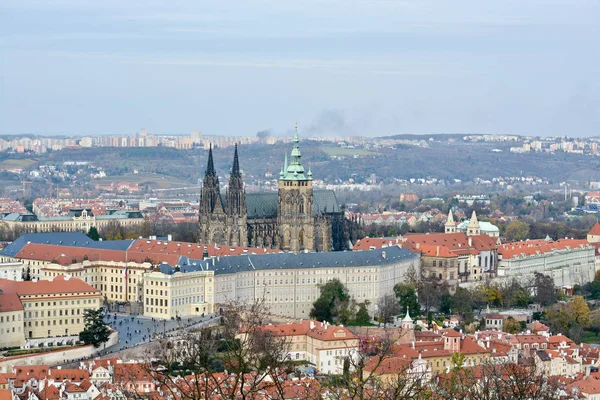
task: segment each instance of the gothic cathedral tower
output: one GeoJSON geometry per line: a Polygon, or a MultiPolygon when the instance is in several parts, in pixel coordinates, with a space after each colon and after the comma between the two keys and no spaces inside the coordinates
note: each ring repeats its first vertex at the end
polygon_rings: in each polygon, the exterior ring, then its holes
{"type": "Polygon", "coordinates": [[[313,201],[312,174],[309,170],[306,176],[301,161],[301,154],[299,148],[299,141],[297,127],[293,142],[293,149],[291,153],[291,163],[287,165],[287,154],[285,158],[284,166],[280,173],[278,199],[278,225],[280,237],[281,249],[287,251],[314,250],[314,234],[313,201]]]}
{"type": "Polygon", "coordinates": [[[200,195],[199,206],[199,242],[207,244],[220,243],[225,243],[226,234],[225,230],[226,224],[226,216],[222,201],[220,194],[219,181],[214,167],[212,151],[212,145],[208,156],[208,162],[200,195]]]}
{"type": "Polygon", "coordinates": [[[242,177],[239,166],[237,145],[236,143],[234,154],[233,164],[226,196],[226,209],[227,223],[226,227],[227,231],[227,242],[232,246],[239,246],[248,247],[247,218],[246,196],[245,192],[242,177]]]}

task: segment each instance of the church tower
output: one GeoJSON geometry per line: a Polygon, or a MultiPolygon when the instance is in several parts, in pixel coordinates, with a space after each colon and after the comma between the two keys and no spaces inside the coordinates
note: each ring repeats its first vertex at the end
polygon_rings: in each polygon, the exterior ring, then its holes
{"type": "Polygon", "coordinates": [[[476,215],[476,211],[473,211],[472,216],[469,222],[467,229],[467,236],[481,235],[480,229],[480,225],[476,215]]]}
{"type": "Polygon", "coordinates": [[[221,198],[220,193],[219,181],[214,166],[212,150],[212,145],[209,149],[208,161],[199,200],[199,242],[205,244],[220,243],[224,243],[225,235],[226,217],[221,198]]]}
{"type": "Polygon", "coordinates": [[[447,221],[445,224],[445,233],[456,233],[456,225],[454,221],[452,212],[450,209],[448,214],[447,221]]]}
{"type": "Polygon", "coordinates": [[[225,211],[227,216],[227,241],[230,246],[241,246],[248,247],[247,222],[247,216],[246,197],[242,177],[239,166],[237,143],[235,146],[233,163],[226,196],[226,207],[225,211]]]}
{"type": "Polygon", "coordinates": [[[289,251],[314,250],[314,237],[315,221],[313,215],[313,201],[312,174],[309,170],[306,175],[302,164],[297,126],[293,142],[290,164],[288,165],[286,154],[283,168],[280,173],[278,199],[278,224],[281,250],[289,251]]]}

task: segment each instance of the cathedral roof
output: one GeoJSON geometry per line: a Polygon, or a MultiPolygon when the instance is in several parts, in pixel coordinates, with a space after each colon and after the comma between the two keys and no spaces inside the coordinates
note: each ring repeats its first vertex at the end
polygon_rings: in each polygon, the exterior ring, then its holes
{"type": "Polygon", "coordinates": [[[214,270],[215,275],[234,273],[245,271],[266,270],[297,269],[324,268],[368,267],[394,264],[399,262],[418,259],[418,255],[404,248],[396,247],[364,251],[321,252],[301,253],[286,253],[233,256],[216,258],[204,262],[210,270],[214,270]]]}
{"type": "MultiPolygon", "coordinates": [[[[273,218],[277,216],[278,204],[278,192],[261,192],[257,193],[246,193],[247,219],[269,218],[273,218]]],[[[334,190],[313,190],[313,198],[314,202],[313,213],[314,216],[323,214],[340,213],[340,208],[334,190]]],[[[224,206],[226,205],[226,197],[221,193],[221,200],[224,206]]]]}

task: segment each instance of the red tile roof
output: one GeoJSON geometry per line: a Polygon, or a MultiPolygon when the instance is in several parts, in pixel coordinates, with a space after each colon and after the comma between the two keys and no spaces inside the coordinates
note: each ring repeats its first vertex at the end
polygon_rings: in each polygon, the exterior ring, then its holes
{"type": "Polygon", "coordinates": [[[67,380],[71,382],[81,382],[89,378],[89,374],[87,371],[80,369],[51,369],[48,374],[48,378],[55,380],[53,381],[58,381],[62,382],[67,380]]]}
{"type": "Polygon", "coordinates": [[[367,251],[373,249],[378,249],[386,247],[389,247],[400,244],[399,238],[374,238],[366,237],[361,239],[354,244],[353,250],[356,251],[360,250],[367,251]]]}
{"type": "Polygon", "coordinates": [[[589,376],[584,379],[580,380],[568,385],[567,389],[568,393],[573,393],[573,388],[580,392],[588,395],[593,394],[600,394],[600,381],[593,377],[589,376]]]}
{"type": "Polygon", "coordinates": [[[16,375],[15,386],[22,387],[24,383],[28,382],[31,379],[38,381],[46,378],[49,368],[47,365],[30,365],[28,366],[14,366],[13,369],[16,375]]]}
{"type": "Polygon", "coordinates": [[[0,389],[0,400],[12,400],[13,398],[10,390],[8,389],[0,389]]]}
{"type": "Polygon", "coordinates": [[[74,262],[79,263],[86,259],[90,261],[99,261],[134,262],[141,263],[149,260],[153,264],[167,263],[174,266],[182,255],[192,259],[202,259],[205,246],[209,256],[222,256],[250,254],[278,253],[282,251],[272,249],[235,247],[211,245],[205,245],[194,243],[139,239],[132,243],[127,251],[89,248],[82,247],[32,243],[27,244],[16,254],[15,258],[55,262],[61,265],[70,265],[74,262]]]}
{"type": "Polygon", "coordinates": [[[590,244],[585,240],[565,239],[561,239],[557,241],[533,240],[507,243],[500,246],[499,245],[498,252],[502,257],[503,260],[511,259],[517,256],[529,256],[538,254],[538,252],[541,254],[552,252],[554,250],[564,250],[568,247],[573,248],[579,248],[590,244]]]}
{"type": "Polygon", "coordinates": [[[600,222],[596,222],[595,224],[589,232],[588,234],[591,235],[600,235],[600,222]]]}
{"type": "Polygon", "coordinates": [[[57,294],[78,293],[87,292],[100,293],[99,290],[90,285],[78,278],[68,278],[64,276],[58,276],[51,280],[27,281],[13,281],[4,279],[0,279],[0,290],[16,293],[20,296],[28,295],[51,294],[57,294]]]}
{"type": "Polygon", "coordinates": [[[16,311],[23,310],[22,304],[18,296],[15,292],[7,291],[3,290],[0,282],[0,313],[16,311]]]}
{"type": "Polygon", "coordinates": [[[273,332],[274,335],[289,336],[293,336],[304,335],[324,341],[336,341],[358,339],[358,337],[351,332],[346,327],[326,324],[317,321],[307,320],[303,320],[297,323],[270,325],[265,325],[260,328],[273,332]],[[315,327],[311,328],[311,323],[313,323],[315,327]]]}
{"type": "Polygon", "coordinates": [[[61,398],[60,391],[56,386],[52,385],[48,385],[48,386],[44,388],[44,390],[39,393],[39,396],[40,400],[57,400],[61,398]]]}

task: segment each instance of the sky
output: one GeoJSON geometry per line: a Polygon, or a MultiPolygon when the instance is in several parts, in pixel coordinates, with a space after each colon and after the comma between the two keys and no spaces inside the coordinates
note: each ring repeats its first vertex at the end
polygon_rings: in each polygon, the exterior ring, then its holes
{"type": "Polygon", "coordinates": [[[0,2],[0,134],[80,135],[133,134],[143,128],[155,134],[186,134],[196,129],[208,135],[252,136],[265,129],[276,135],[287,135],[298,121],[300,133],[312,136],[349,135],[380,136],[398,134],[472,133],[586,137],[600,135],[600,0],[377,0],[364,1],[342,0],[163,1],[145,0],[4,0],[0,2]]]}

